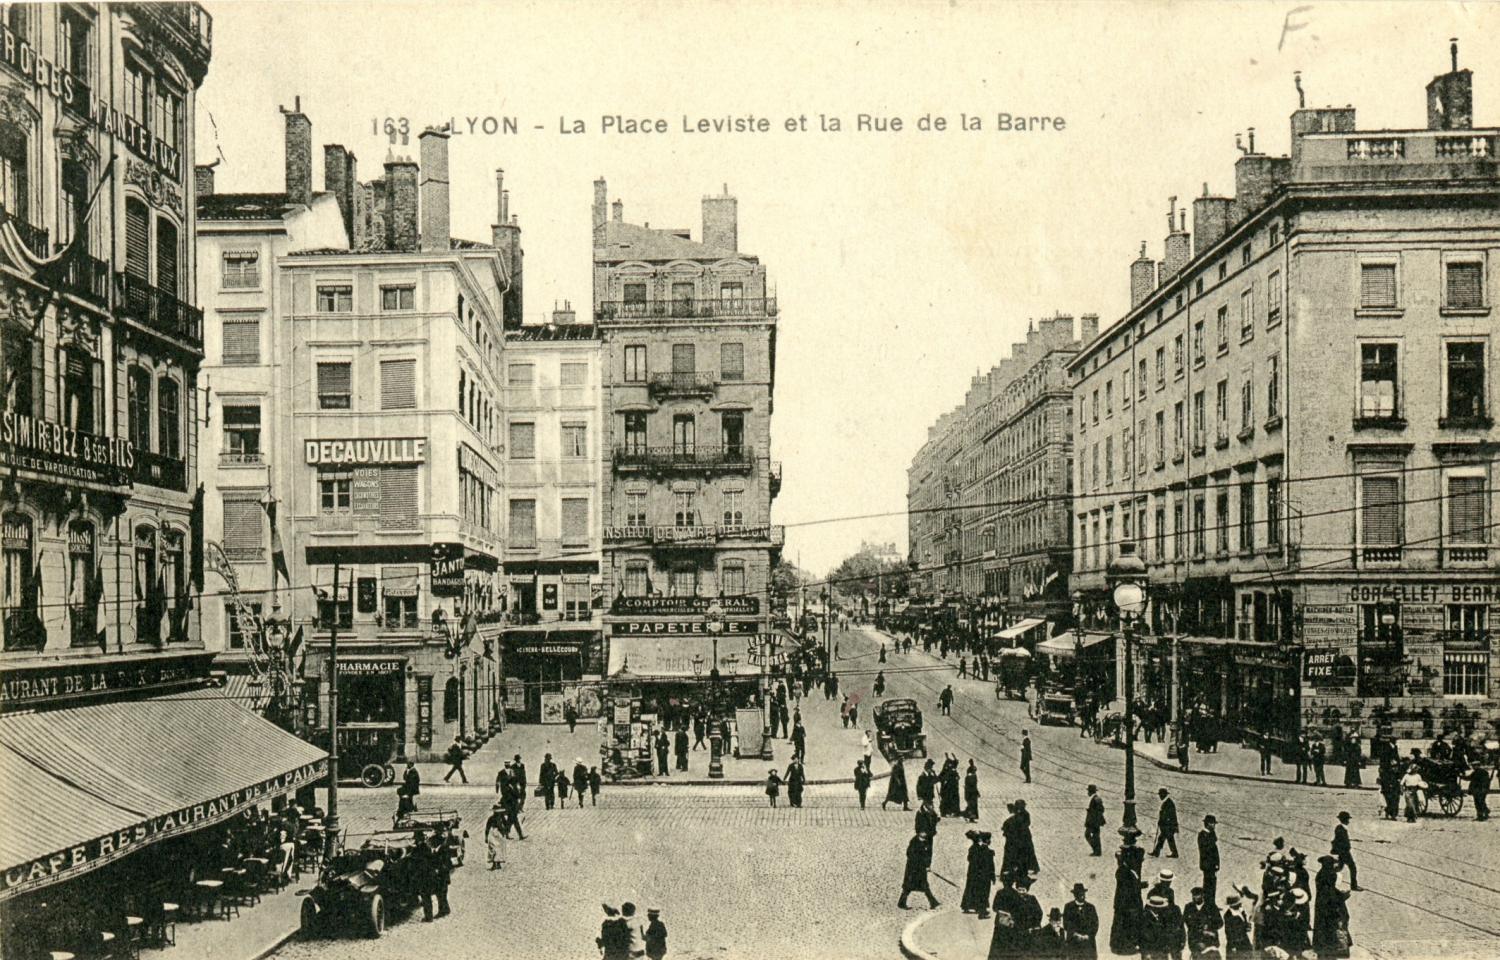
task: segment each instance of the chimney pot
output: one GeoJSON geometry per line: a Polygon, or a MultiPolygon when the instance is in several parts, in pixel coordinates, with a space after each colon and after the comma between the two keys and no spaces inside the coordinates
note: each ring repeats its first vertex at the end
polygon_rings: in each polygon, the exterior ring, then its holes
{"type": "Polygon", "coordinates": [[[623,202],[617,198],[611,205],[611,219],[616,222],[623,222],[623,202]]]}
{"type": "Polygon", "coordinates": [[[196,165],[194,171],[194,184],[197,197],[211,196],[214,192],[215,180],[215,173],[214,169],[218,162],[217,160],[211,163],[196,165]]]}
{"type": "Polygon", "coordinates": [[[312,133],[310,119],[300,111],[300,97],[295,97],[293,109],[280,108],[285,118],[285,189],[289,202],[310,206],[312,182],[311,156],[312,146],[312,133]]]}

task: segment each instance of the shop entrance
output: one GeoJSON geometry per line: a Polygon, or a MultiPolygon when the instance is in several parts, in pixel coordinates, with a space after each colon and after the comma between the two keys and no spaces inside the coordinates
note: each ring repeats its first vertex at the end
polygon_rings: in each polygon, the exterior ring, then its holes
{"type": "Polygon", "coordinates": [[[394,764],[403,759],[405,735],[404,659],[339,661],[340,777],[356,778],[374,787],[394,779],[394,764]]]}

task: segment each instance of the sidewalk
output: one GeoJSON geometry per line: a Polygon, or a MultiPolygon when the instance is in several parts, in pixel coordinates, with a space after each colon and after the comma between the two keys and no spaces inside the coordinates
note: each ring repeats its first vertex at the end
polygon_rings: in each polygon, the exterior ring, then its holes
{"type": "MultiPolygon", "coordinates": [[[[1261,775],[1258,751],[1231,743],[1221,743],[1216,753],[1202,753],[1190,746],[1188,773],[1236,779],[1281,782],[1297,786],[1305,786],[1295,783],[1296,766],[1273,758],[1271,775],[1261,775]]],[[[1344,787],[1345,767],[1341,764],[1326,764],[1324,770],[1326,786],[1316,787],[1311,783],[1304,785],[1316,789],[1377,789],[1374,778],[1377,771],[1373,766],[1367,766],[1360,771],[1362,783],[1359,787],[1344,787]]],[[[1145,743],[1138,740],[1135,745],[1136,756],[1160,768],[1181,771],[1177,759],[1168,757],[1166,744],[1159,742],[1145,743]]]]}
{"type": "MultiPolygon", "coordinates": [[[[589,768],[599,764],[599,733],[595,722],[581,722],[571,734],[565,724],[511,724],[465,762],[464,769],[470,783],[492,787],[501,765],[519,753],[526,766],[528,781],[534,787],[544,755],[550,753],[554,762],[571,776],[572,767],[579,759],[589,768]]],[[[852,783],[854,762],[862,755],[862,729],[842,726],[839,700],[826,700],[816,687],[807,698],[788,706],[800,706],[803,724],[807,732],[807,758],[804,765],[809,785],[852,783]]],[[[773,767],[783,773],[792,756],[792,743],[786,739],[773,739],[773,759],[723,757],[723,779],[708,778],[710,755],[707,747],[688,751],[688,771],[675,770],[675,756],[669,755],[670,774],[623,780],[609,786],[654,785],[700,786],[717,784],[742,786],[764,784],[767,772],[773,767]]],[[[446,763],[418,763],[424,794],[431,788],[442,788],[449,768],[446,763]]],[[[889,766],[877,750],[872,753],[872,776],[877,780],[889,775],[889,766]]],[[[867,711],[861,722],[874,733],[867,711]]],[[[448,784],[458,784],[456,775],[448,784]]]]}
{"type": "Polygon", "coordinates": [[[225,960],[260,960],[272,954],[299,932],[301,892],[317,882],[314,876],[305,872],[300,881],[294,881],[281,891],[264,896],[259,904],[252,907],[240,907],[240,916],[227,920],[203,920],[177,923],[175,947],[145,947],[140,950],[142,960],[172,960],[176,958],[221,958],[225,960]]]}

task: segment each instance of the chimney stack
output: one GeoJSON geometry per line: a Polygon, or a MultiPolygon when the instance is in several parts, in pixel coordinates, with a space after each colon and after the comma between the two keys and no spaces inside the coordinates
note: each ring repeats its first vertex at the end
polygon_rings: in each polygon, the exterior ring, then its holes
{"type": "Polygon", "coordinates": [[[1428,130],[1466,130],[1472,128],[1472,72],[1458,69],[1457,39],[1453,37],[1450,41],[1451,69],[1449,73],[1435,77],[1427,86],[1427,104],[1428,130]]]}
{"type": "Polygon", "coordinates": [[[294,106],[290,111],[283,106],[279,108],[285,117],[285,189],[289,202],[310,206],[312,193],[311,124],[309,118],[300,111],[300,95],[294,99],[294,106]]]}
{"type": "Polygon", "coordinates": [[[558,308],[555,303],[552,313],[552,323],[557,326],[563,326],[576,324],[576,312],[571,306],[571,301],[565,300],[562,307],[558,308]]]}
{"type": "Polygon", "coordinates": [[[215,160],[213,163],[196,165],[194,169],[194,183],[196,196],[200,198],[213,195],[215,183],[215,168],[219,161],[215,160]]]}
{"type": "Polygon", "coordinates": [[[507,202],[508,197],[504,185],[504,168],[495,168],[496,185],[497,215],[496,224],[506,223],[508,219],[507,202]]]}
{"type": "Polygon", "coordinates": [[[334,195],[339,207],[351,248],[356,247],[355,214],[355,193],[357,185],[355,156],[341,145],[331,144],[324,146],[324,178],[325,190],[334,195]]]}
{"type": "MultiPolygon", "coordinates": [[[[1156,286],[1156,262],[1146,255],[1146,242],[1142,240],[1139,257],[1131,264],[1130,273],[1131,305],[1132,309],[1148,298],[1156,286]]],[[[1093,338],[1084,336],[1085,341],[1093,338]]]]}
{"type": "Polygon", "coordinates": [[[1175,208],[1177,198],[1173,196],[1169,202],[1169,232],[1166,238],[1163,265],[1163,273],[1166,278],[1174,276],[1192,259],[1191,237],[1186,231],[1186,212],[1175,208]]]}
{"type": "Polygon", "coordinates": [[[615,222],[623,222],[623,204],[621,200],[617,199],[611,203],[611,219],[615,222]]]}
{"type": "Polygon", "coordinates": [[[1193,254],[1196,255],[1209,248],[1228,232],[1234,202],[1230,198],[1211,196],[1208,189],[1208,184],[1204,183],[1202,196],[1194,200],[1193,209],[1193,227],[1192,244],[1193,254]]]}
{"type": "Polygon", "coordinates": [[[420,220],[420,246],[423,251],[442,251],[450,248],[449,134],[446,129],[428,128],[419,135],[420,175],[419,200],[420,220]]]}
{"type": "Polygon", "coordinates": [[[728,251],[738,251],[737,228],[737,199],[728,193],[727,182],[720,197],[706,196],[702,198],[702,228],[701,241],[704,245],[728,251]]]}
{"type": "Polygon", "coordinates": [[[385,173],[385,196],[386,206],[385,225],[387,240],[387,248],[393,251],[412,252],[418,249],[418,165],[407,156],[389,158],[384,165],[385,173]]]}
{"type": "Polygon", "coordinates": [[[607,184],[606,180],[601,177],[594,180],[594,198],[592,210],[592,219],[596,240],[601,238],[601,232],[606,224],[608,215],[607,184]]]}
{"type": "Polygon", "coordinates": [[[524,317],[522,296],[524,257],[521,244],[521,230],[516,217],[509,215],[509,191],[504,188],[504,170],[496,169],[497,206],[497,222],[492,227],[492,244],[497,251],[504,265],[508,286],[503,298],[503,311],[502,324],[505,329],[513,329],[520,326],[524,317]]]}

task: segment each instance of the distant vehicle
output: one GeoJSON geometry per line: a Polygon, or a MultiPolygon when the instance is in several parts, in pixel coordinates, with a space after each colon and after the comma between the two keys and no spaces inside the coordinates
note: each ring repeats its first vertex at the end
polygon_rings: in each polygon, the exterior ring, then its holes
{"type": "Polygon", "coordinates": [[[907,698],[899,698],[884,701],[874,709],[874,718],[877,734],[877,744],[881,754],[889,760],[898,757],[927,756],[926,739],[922,729],[922,713],[915,700],[907,698]]]}
{"type": "Polygon", "coordinates": [[[393,825],[394,831],[406,831],[425,830],[429,836],[435,834],[441,836],[452,867],[456,868],[462,866],[464,861],[467,832],[461,829],[461,818],[456,810],[417,811],[396,819],[393,825]]]}
{"type": "Polygon", "coordinates": [[[1000,649],[994,660],[997,682],[1001,684],[1010,699],[1024,699],[1027,684],[1032,672],[1031,652],[1022,647],[1009,647],[1000,649]]]}
{"type": "Polygon", "coordinates": [[[1044,695],[1041,701],[1039,723],[1046,725],[1053,724],[1057,725],[1072,726],[1074,722],[1075,712],[1075,706],[1071,694],[1060,692],[1049,692],[1044,695]]]}
{"type": "MultiPolygon", "coordinates": [[[[370,789],[394,783],[396,773],[394,764],[401,759],[400,724],[395,722],[341,722],[339,727],[340,782],[359,782],[370,789]]],[[[317,738],[317,744],[325,749],[329,748],[329,738],[325,728],[317,738]]]]}

